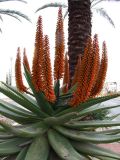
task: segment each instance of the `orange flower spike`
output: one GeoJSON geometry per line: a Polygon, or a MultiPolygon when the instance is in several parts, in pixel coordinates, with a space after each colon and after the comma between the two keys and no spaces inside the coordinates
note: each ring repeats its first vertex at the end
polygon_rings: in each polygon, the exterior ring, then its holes
{"type": "Polygon", "coordinates": [[[64,72],[63,85],[63,93],[66,93],[68,91],[69,79],[69,66],[68,59],[68,55],[66,53],[65,59],[64,72]],[[64,85],[65,85],[65,86],[64,87],[64,85]]]}
{"type": "Polygon", "coordinates": [[[103,87],[107,71],[108,62],[107,51],[106,44],[107,43],[103,42],[102,49],[102,57],[99,71],[96,82],[91,95],[93,97],[97,96],[101,91],[103,87]]]}
{"type": "Polygon", "coordinates": [[[94,53],[92,54],[95,54],[96,66],[96,73],[95,78],[96,76],[95,80],[96,82],[97,75],[99,71],[100,63],[100,57],[99,52],[99,48],[98,35],[96,34],[94,35],[93,44],[93,51],[94,53]]]}
{"type": "Polygon", "coordinates": [[[93,87],[96,81],[96,78],[98,74],[99,66],[99,50],[98,37],[96,34],[94,37],[93,43],[91,58],[89,58],[90,61],[88,66],[89,66],[88,72],[89,70],[87,77],[87,82],[85,88],[86,86],[86,94],[85,94],[88,100],[89,96],[90,97],[92,90],[93,87]]]}
{"type": "Polygon", "coordinates": [[[74,76],[72,81],[72,85],[70,86],[74,86],[78,81],[79,75],[79,71],[81,63],[82,56],[80,55],[78,59],[78,60],[75,70],[74,76]]]}
{"type": "Polygon", "coordinates": [[[30,71],[31,73],[29,64],[28,59],[26,53],[26,49],[24,47],[23,58],[23,63],[24,65],[27,69],[30,74],[30,71]]]}
{"type": "Polygon", "coordinates": [[[89,74],[89,69],[91,64],[90,63],[92,55],[90,54],[92,53],[91,50],[92,42],[91,38],[89,38],[86,45],[82,59],[80,67],[81,68],[77,71],[79,72],[78,76],[79,75],[78,79],[77,88],[73,94],[73,98],[71,99],[70,104],[72,106],[76,106],[82,102],[83,102],[88,98],[85,96],[86,90],[86,83],[88,83],[87,80],[88,72],[89,74]]]}
{"type": "Polygon", "coordinates": [[[54,68],[54,79],[55,81],[60,79],[63,78],[64,68],[64,52],[65,48],[64,35],[63,18],[62,13],[62,8],[59,8],[58,15],[57,25],[56,29],[55,38],[55,53],[54,68]]]}
{"type": "Polygon", "coordinates": [[[32,69],[32,81],[36,91],[38,91],[36,92],[42,91],[42,86],[43,88],[42,81],[43,83],[42,78],[42,71],[43,55],[43,37],[42,22],[42,18],[40,17],[39,16],[37,24],[37,28],[35,42],[35,47],[33,60],[32,69]]]}
{"type": "Polygon", "coordinates": [[[49,41],[47,34],[44,38],[44,52],[43,67],[43,73],[44,85],[43,89],[44,88],[43,90],[48,101],[53,102],[54,102],[56,98],[54,92],[52,80],[52,71],[50,57],[49,41]]]}
{"type": "Polygon", "coordinates": [[[85,52],[88,52],[86,63],[84,64],[85,66],[83,74],[82,81],[78,83],[82,84],[81,88],[80,86],[81,90],[81,94],[80,94],[81,96],[81,100],[79,101],[83,102],[86,101],[89,97],[89,96],[92,86],[94,80],[95,70],[95,54],[93,54],[93,51],[92,40],[93,39],[89,38],[87,47],[87,51],[85,52]]]}
{"type": "Polygon", "coordinates": [[[28,91],[26,90],[28,89],[24,86],[22,77],[21,64],[21,59],[20,52],[20,48],[18,48],[17,53],[17,55],[15,63],[15,75],[16,85],[19,91],[24,92],[28,91]]]}

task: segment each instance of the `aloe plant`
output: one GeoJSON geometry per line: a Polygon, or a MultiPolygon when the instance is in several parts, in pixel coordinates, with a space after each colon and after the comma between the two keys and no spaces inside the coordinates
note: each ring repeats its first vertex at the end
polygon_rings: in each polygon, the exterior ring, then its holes
{"type": "Polygon", "coordinates": [[[73,80],[72,86],[69,90],[69,65],[67,57],[67,53],[64,57],[64,36],[62,12],[59,8],[55,40],[55,50],[54,73],[54,86],[53,84],[53,80],[50,59],[49,40],[47,35],[43,36],[42,25],[42,17],[38,18],[35,42],[35,47],[32,64],[32,70],[30,67],[25,48],[24,50],[23,59],[24,73],[28,86],[24,85],[21,67],[21,59],[20,48],[18,48],[15,66],[15,75],[17,88],[8,85],[3,82],[0,83],[0,92],[2,93],[15,102],[0,100],[0,114],[12,120],[18,125],[10,124],[4,120],[0,120],[0,158],[3,158],[7,160],[61,160],[88,160],[95,157],[101,160],[104,159],[120,160],[120,154],[115,153],[107,149],[102,148],[97,144],[116,142],[120,140],[120,129],[111,129],[104,131],[96,131],[97,128],[102,127],[107,127],[120,126],[120,121],[104,120],[89,120],[83,121],[83,118],[89,114],[108,109],[119,107],[119,105],[115,106],[106,106],[100,105],[101,103],[119,96],[118,94],[110,96],[98,97],[98,95],[102,88],[106,73],[107,67],[107,52],[105,42],[103,43],[102,58],[99,58],[98,43],[97,35],[94,36],[93,40],[89,38],[85,49],[83,58],[80,57],[76,69],[76,73],[73,80]],[[63,86],[60,81],[63,77],[63,86]],[[81,70],[79,70],[79,66],[81,66],[81,70]]]}

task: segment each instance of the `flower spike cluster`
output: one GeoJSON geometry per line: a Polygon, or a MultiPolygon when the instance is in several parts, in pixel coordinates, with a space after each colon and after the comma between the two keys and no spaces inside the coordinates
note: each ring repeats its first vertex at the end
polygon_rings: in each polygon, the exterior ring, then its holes
{"type": "Polygon", "coordinates": [[[93,38],[93,54],[97,55],[96,56],[96,60],[95,58],[96,62],[96,68],[95,81],[96,83],[97,76],[99,71],[100,65],[100,57],[99,53],[100,55],[99,51],[99,47],[98,36],[96,33],[93,38]]]}
{"type": "Polygon", "coordinates": [[[51,65],[50,56],[49,41],[48,36],[45,36],[44,41],[44,48],[43,63],[43,67],[42,65],[43,69],[43,79],[44,81],[43,86],[43,90],[46,97],[48,101],[53,102],[54,102],[56,98],[55,97],[53,86],[52,79],[52,72],[51,65]]]}
{"type": "Polygon", "coordinates": [[[54,68],[54,80],[56,81],[62,78],[63,78],[64,70],[64,52],[65,48],[64,41],[64,34],[63,21],[62,10],[63,9],[59,8],[58,15],[57,25],[56,29],[55,38],[55,53],[54,68]]]}
{"type": "MultiPolygon", "coordinates": [[[[31,72],[25,49],[23,55],[23,63],[26,68],[30,74],[31,78],[31,82],[37,95],[41,94],[39,95],[44,95],[46,100],[49,102],[57,104],[57,100],[66,99],[62,97],[66,97],[69,98],[64,102],[73,107],[77,107],[81,103],[86,102],[89,98],[97,96],[101,91],[104,83],[107,70],[107,62],[108,64],[107,53],[106,44],[107,43],[103,42],[102,49],[102,58],[100,59],[98,36],[97,34],[94,35],[93,40],[89,36],[83,55],[78,57],[78,63],[77,63],[74,76],[72,80],[72,85],[73,89],[69,88],[71,93],[69,93],[68,89],[70,81],[69,74],[69,62],[67,54],[64,56],[65,45],[64,44],[64,38],[63,23],[62,10],[63,9],[59,8],[58,15],[55,37],[55,49],[54,72],[54,78],[52,75],[52,70],[50,58],[50,50],[49,39],[47,35],[43,36],[42,19],[41,17],[38,18],[36,35],[35,42],[35,46],[33,59],[32,64],[32,72],[31,72]],[[60,81],[62,77],[63,79],[62,95],[60,89],[61,85],[60,81]],[[53,86],[53,78],[55,82],[55,86],[53,86]]],[[[20,91],[28,93],[26,88],[23,83],[21,69],[21,63],[20,50],[18,47],[18,51],[16,61],[15,71],[16,79],[16,85],[20,91]]]]}
{"type": "Polygon", "coordinates": [[[91,92],[91,97],[94,97],[100,93],[103,87],[107,71],[108,62],[107,53],[106,43],[104,42],[103,41],[102,52],[102,59],[100,65],[100,66],[97,77],[95,85],[92,91],[91,92]]]}
{"type": "Polygon", "coordinates": [[[88,94],[88,83],[89,77],[88,77],[90,73],[90,68],[92,60],[92,41],[90,37],[87,42],[87,44],[85,48],[84,54],[82,58],[81,64],[80,64],[79,75],[77,84],[77,88],[73,94],[73,98],[71,99],[70,104],[71,106],[75,106],[86,100],[87,100],[89,92],[88,94]]]}
{"type": "Polygon", "coordinates": [[[24,92],[28,91],[26,90],[28,89],[24,86],[23,81],[21,67],[21,61],[20,48],[18,47],[17,51],[17,55],[15,65],[15,75],[16,85],[19,91],[24,92]]]}
{"type": "MultiPolygon", "coordinates": [[[[83,102],[84,102],[90,98],[91,97],[98,95],[102,89],[105,79],[105,77],[107,69],[107,54],[105,41],[103,44],[103,47],[101,63],[100,64],[99,51],[98,39],[97,35],[95,35],[93,41],[93,43],[91,38],[89,38],[85,49],[84,52],[81,63],[78,62],[77,67],[79,66],[80,69],[77,68],[76,71],[78,76],[77,81],[77,88],[74,92],[73,94],[73,98],[70,101],[70,105],[72,106],[76,106],[83,102]]],[[[75,74],[74,78],[74,80],[76,76],[75,74]]]]}
{"type": "Polygon", "coordinates": [[[32,81],[36,91],[38,91],[36,92],[42,91],[43,86],[42,82],[43,84],[42,75],[42,71],[43,55],[43,37],[42,22],[42,18],[40,17],[39,16],[37,24],[37,28],[35,42],[35,47],[33,60],[32,71],[32,81]]]}

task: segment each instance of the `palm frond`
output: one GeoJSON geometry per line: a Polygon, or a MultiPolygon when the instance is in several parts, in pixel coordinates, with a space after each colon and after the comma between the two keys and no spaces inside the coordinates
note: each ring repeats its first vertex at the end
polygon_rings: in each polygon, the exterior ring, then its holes
{"type": "Polygon", "coordinates": [[[64,15],[64,20],[68,14],[68,9],[67,9],[64,15]]]}
{"type": "Polygon", "coordinates": [[[6,15],[10,16],[16,19],[21,22],[22,22],[17,16],[12,14],[6,13],[6,15]]]}
{"type": "Polygon", "coordinates": [[[103,17],[106,18],[106,19],[115,29],[115,25],[112,19],[111,18],[103,8],[94,8],[95,11],[103,17]]]}
{"type": "MultiPolygon", "coordinates": [[[[14,17],[15,19],[16,15],[21,17],[29,21],[30,23],[31,21],[28,16],[24,14],[19,11],[12,10],[6,9],[0,9],[0,14],[5,14],[11,16],[11,14],[13,18],[14,17]]],[[[18,19],[18,18],[17,17],[17,19],[18,19]]]]}
{"type": "Polygon", "coordinates": [[[120,2],[120,0],[101,0],[103,1],[114,2],[120,2]]]}
{"type": "Polygon", "coordinates": [[[0,0],[0,2],[13,1],[21,1],[19,2],[28,3],[26,1],[22,0],[0,0]]]}
{"type": "Polygon", "coordinates": [[[36,12],[37,12],[43,9],[50,7],[60,7],[65,8],[69,7],[65,4],[61,3],[50,3],[46,4],[36,10],[36,12]]]}
{"type": "Polygon", "coordinates": [[[92,5],[91,6],[93,7],[102,2],[107,2],[105,1],[112,2],[120,2],[120,0],[92,0],[91,3],[92,5]]]}

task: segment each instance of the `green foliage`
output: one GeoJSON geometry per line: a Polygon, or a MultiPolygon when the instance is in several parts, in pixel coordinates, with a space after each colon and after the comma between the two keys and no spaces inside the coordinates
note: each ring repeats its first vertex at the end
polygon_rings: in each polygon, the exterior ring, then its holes
{"type": "Polygon", "coordinates": [[[92,157],[96,157],[101,160],[102,159],[120,159],[120,155],[111,151],[98,146],[97,144],[104,143],[108,143],[115,142],[120,140],[120,129],[111,129],[104,131],[94,131],[101,127],[107,127],[120,126],[120,121],[113,121],[110,119],[104,119],[109,110],[107,109],[119,107],[119,105],[115,106],[108,106],[100,105],[100,103],[120,96],[119,95],[115,95],[90,99],[88,101],[81,104],[75,108],[70,108],[70,106],[64,102],[70,98],[72,93],[76,87],[75,86],[65,94],[59,94],[58,100],[62,102],[51,104],[40,94],[36,93],[31,81],[31,76],[26,69],[25,71],[25,75],[30,88],[31,88],[32,95],[28,95],[19,91],[13,87],[1,82],[0,87],[0,92],[4,94],[11,99],[17,103],[0,100],[0,114],[12,120],[18,124],[15,126],[4,121],[0,120],[0,157],[2,158],[6,157],[8,160],[12,159],[13,160],[47,160],[52,158],[52,160],[60,160],[64,159],[75,160],[88,160],[92,157]],[[94,113],[94,120],[89,119],[84,121],[82,119],[91,115],[93,116],[94,113]],[[63,102],[61,107],[59,103],[63,102]]]}
{"type": "Polygon", "coordinates": [[[94,113],[90,114],[90,118],[91,117],[95,120],[102,120],[106,119],[109,113],[109,110],[104,110],[94,113]]]}

